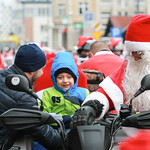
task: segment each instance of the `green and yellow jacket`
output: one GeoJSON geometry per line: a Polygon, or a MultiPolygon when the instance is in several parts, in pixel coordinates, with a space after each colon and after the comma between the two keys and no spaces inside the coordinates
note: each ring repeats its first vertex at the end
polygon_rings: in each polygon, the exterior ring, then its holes
{"type": "Polygon", "coordinates": [[[51,78],[53,82],[54,86],[43,90],[38,92],[37,94],[42,98],[44,107],[44,111],[50,113],[54,113],[59,114],[62,116],[68,115],[70,116],[74,114],[76,109],[78,109],[81,105],[84,100],[89,93],[88,89],[83,88],[81,87],[77,87],[78,83],[78,80],[79,76],[77,67],[73,57],[71,53],[69,52],[58,52],[54,59],[51,69],[51,78]],[[59,68],[68,68],[73,72],[77,79],[76,80],[74,84],[69,90],[65,90],[58,87],[56,81],[54,74],[59,68]]]}

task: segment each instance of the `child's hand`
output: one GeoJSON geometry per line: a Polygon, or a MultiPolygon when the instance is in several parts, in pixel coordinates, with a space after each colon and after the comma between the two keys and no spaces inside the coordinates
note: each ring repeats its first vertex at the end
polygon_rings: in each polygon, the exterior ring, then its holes
{"type": "Polygon", "coordinates": [[[63,121],[63,119],[61,115],[60,114],[52,113],[48,113],[56,119],[63,121]]]}

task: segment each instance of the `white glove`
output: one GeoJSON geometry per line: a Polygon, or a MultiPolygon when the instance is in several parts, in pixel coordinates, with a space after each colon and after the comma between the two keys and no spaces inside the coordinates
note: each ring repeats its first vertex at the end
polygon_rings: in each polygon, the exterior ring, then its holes
{"type": "Polygon", "coordinates": [[[48,113],[55,119],[59,119],[57,120],[63,121],[63,119],[61,115],[60,114],[52,113],[48,113]]]}

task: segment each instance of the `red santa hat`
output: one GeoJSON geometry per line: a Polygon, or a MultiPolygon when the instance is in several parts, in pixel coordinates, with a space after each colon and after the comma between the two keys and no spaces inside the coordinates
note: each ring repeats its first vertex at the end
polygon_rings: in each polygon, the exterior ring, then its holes
{"type": "Polygon", "coordinates": [[[85,43],[89,40],[93,40],[93,38],[91,37],[86,37],[82,35],[80,36],[79,36],[78,40],[77,47],[81,47],[85,45],[85,43]]]}
{"type": "Polygon", "coordinates": [[[123,41],[119,38],[115,38],[114,37],[110,38],[110,42],[109,40],[110,44],[109,47],[111,50],[111,48],[116,46],[120,43],[119,42],[123,41]]]}
{"type": "Polygon", "coordinates": [[[127,51],[146,51],[150,50],[150,15],[141,14],[134,16],[130,23],[128,27],[128,29],[126,35],[125,46],[127,51]]]}

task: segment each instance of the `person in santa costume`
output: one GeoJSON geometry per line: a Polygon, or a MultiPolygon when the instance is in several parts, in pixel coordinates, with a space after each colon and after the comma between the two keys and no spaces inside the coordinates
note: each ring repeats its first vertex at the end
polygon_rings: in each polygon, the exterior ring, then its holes
{"type": "Polygon", "coordinates": [[[82,35],[78,37],[77,50],[78,57],[77,64],[79,64],[85,61],[86,60],[88,60],[90,52],[90,46],[95,40],[91,37],[87,37],[82,35]]]}
{"type": "Polygon", "coordinates": [[[122,65],[122,64],[124,60],[125,59],[123,59],[116,55],[112,53],[106,43],[101,41],[95,41],[95,42],[91,44],[90,48],[90,52],[91,58],[90,58],[82,63],[80,65],[81,69],[87,69],[96,70],[101,72],[104,73],[105,77],[109,75],[115,70],[122,65]]]}
{"type": "Polygon", "coordinates": [[[5,67],[2,61],[1,52],[0,54],[0,70],[4,69],[5,67]]]}
{"type": "Polygon", "coordinates": [[[116,38],[112,37],[109,42],[110,42],[109,47],[112,52],[117,55],[121,57],[121,58],[125,58],[124,49],[124,45],[122,39],[123,38],[116,38]]]}
{"type": "MultiPolygon", "coordinates": [[[[124,103],[129,105],[131,99],[136,92],[140,87],[141,79],[146,75],[150,73],[150,15],[140,14],[134,17],[130,23],[126,34],[125,45],[126,50],[128,54],[126,59],[120,68],[119,68],[114,72],[103,80],[100,84],[100,88],[96,91],[91,93],[86,99],[82,105],[75,113],[71,121],[71,129],[79,125],[87,125],[92,124],[95,119],[101,119],[106,113],[109,109],[115,108],[118,115],[119,115],[120,105],[124,103]]],[[[150,110],[150,92],[146,91],[137,97],[133,101],[133,108],[137,111],[143,111],[150,110]]]]}

